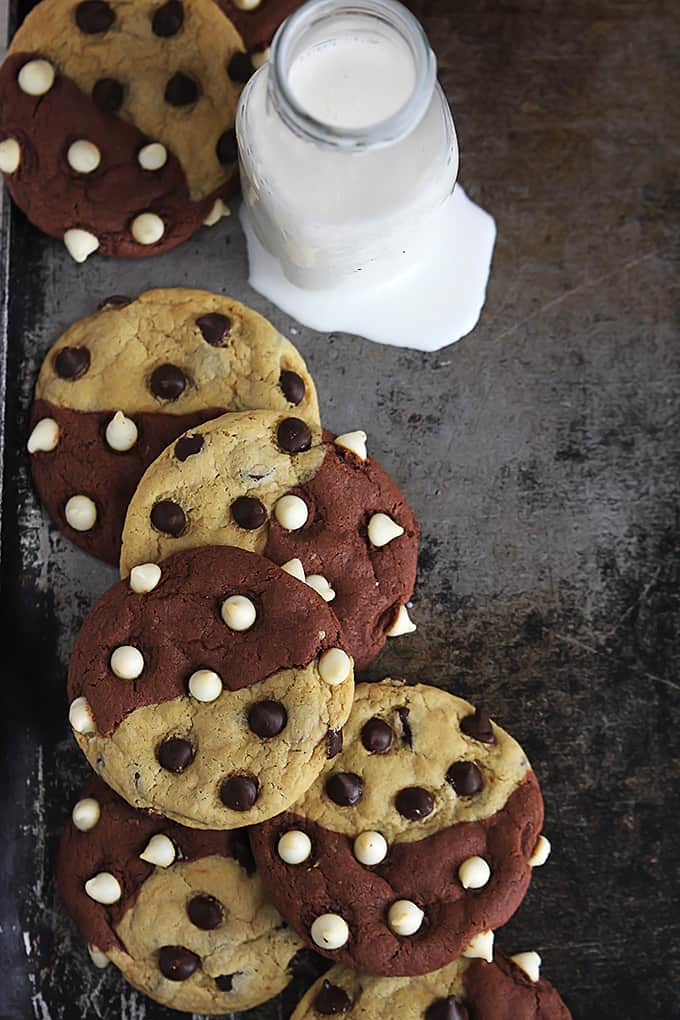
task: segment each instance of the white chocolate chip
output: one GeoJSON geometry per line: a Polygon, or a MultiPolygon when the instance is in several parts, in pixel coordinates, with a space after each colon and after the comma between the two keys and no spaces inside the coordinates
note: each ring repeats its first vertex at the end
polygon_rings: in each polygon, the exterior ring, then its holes
{"type": "Polygon", "coordinates": [[[210,211],[203,221],[203,225],[212,226],[216,224],[223,218],[231,215],[231,209],[224,203],[222,199],[218,198],[213,204],[210,211]]]}
{"type": "Polygon", "coordinates": [[[256,619],[256,610],[254,605],[250,599],[241,595],[235,595],[227,598],[222,604],[221,613],[223,619],[225,623],[231,630],[238,631],[246,631],[253,625],[256,619]]]}
{"type": "Polygon", "coordinates": [[[479,856],[472,856],[463,861],[458,870],[458,874],[461,884],[464,889],[478,889],[484,887],[488,882],[491,875],[491,870],[486,860],[479,856]]]}
{"type": "Polygon", "coordinates": [[[362,430],[350,432],[337,436],[335,440],[335,444],[352,452],[358,457],[364,461],[367,457],[367,450],[366,446],[367,434],[362,430]]]}
{"type": "Polygon", "coordinates": [[[162,168],[166,164],[168,157],[167,150],[164,145],[158,142],[152,142],[141,148],[137,156],[139,164],[144,170],[151,171],[156,171],[162,168]]]}
{"type": "Polygon", "coordinates": [[[540,977],[540,969],[542,961],[540,955],[534,951],[530,951],[517,954],[510,957],[513,963],[523,971],[529,978],[533,982],[537,982],[540,977]]]}
{"type": "Polygon", "coordinates": [[[424,916],[424,912],[414,902],[407,900],[397,900],[390,907],[388,913],[388,923],[391,930],[397,935],[408,936],[415,934],[421,927],[424,916]]]}
{"type": "Polygon", "coordinates": [[[34,427],[29,438],[27,446],[28,451],[31,455],[37,452],[50,452],[54,450],[58,444],[60,435],[59,427],[56,421],[51,418],[42,418],[34,427]]]}
{"type": "Polygon", "coordinates": [[[84,532],[90,530],[96,522],[97,518],[97,510],[96,505],[93,500],[86,496],[78,494],[71,497],[67,502],[65,506],[64,513],[66,521],[70,527],[79,532],[84,532]]]}
{"type": "Polygon", "coordinates": [[[234,6],[243,11],[251,11],[257,8],[263,0],[233,0],[234,6]]]}
{"type": "Polygon", "coordinates": [[[85,697],[77,697],[71,704],[69,710],[69,721],[71,726],[77,733],[84,734],[96,733],[97,729],[90,705],[85,697]]]}
{"type": "Polygon", "coordinates": [[[0,142],[0,172],[7,174],[13,174],[18,168],[20,164],[21,154],[19,143],[13,138],[8,138],[0,142]]]}
{"type": "Polygon", "coordinates": [[[123,412],[119,410],[114,415],[107,425],[105,432],[106,441],[110,448],[118,452],[125,452],[132,448],[137,441],[138,435],[138,430],[134,421],[126,416],[123,412]]]}
{"type": "Polygon", "coordinates": [[[110,660],[110,666],[114,674],[119,678],[129,680],[135,679],[140,676],[144,668],[144,659],[142,654],[136,647],[129,645],[124,645],[116,648],[111,655],[110,660]]]}
{"type": "Polygon", "coordinates": [[[276,503],[274,509],[275,516],[279,524],[288,531],[296,530],[302,527],[306,522],[308,518],[308,509],[305,501],[295,495],[289,494],[280,498],[276,503]]]}
{"type": "Polygon", "coordinates": [[[250,56],[252,66],[257,70],[263,66],[269,61],[271,52],[270,47],[267,47],[260,51],[252,53],[250,56]]]}
{"type": "Polygon", "coordinates": [[[140,594],[145,594],[155,589],[161,578],[161,569],[157,564],[151,563],[145,563],[133,567],[130,573],[130,587],[133,592],[140,594]]]}
{"type": "Polygon", "coordinates": [[[311,840],[307,834],[299,830],[292,829],[283,834],[279,840],[277,848],[279,857],[286,863],[292,865],[296,865],[302,863],[309,858],[312,848],[311,840]]]}
{"type": "Polygon", "coordinates": [[[164,224],[161,218],[155,213],[146,212],[139,215],[132,221],[131,228],[131,232],[134,239],[138,243],[142,245],[152,245],[158,242],[163,237],[165,230],[164,224]]]}
{"type": "Polygon", "coordinates": [[[209,669],[199,669],[191,675],[188,685],[190,694],[198,701],[205,703],[209,703],[217,699],[223,691],[223,683],[219,675],[215,672],[209,669]]]}
{"type": "Polygon", "coordinates": [[[303,565],[299,558],[294,558],[282,565],[281,569],[302,582],[306,581],[303,565]]]}
{"type": "Polygon", "coordinates": [[[341,648],[331,648],[320,655],[318,667],[321,678],[327,683],[332,686],[338,686],[347,680],[351,674],[352,670],[352,664],[348,655],[341,648]]]}
{"type": "Polygon", "coordinates": [[[542,866],[547,860],[551,852],[551,843],[544,835],[540,835],[528,863],[532,868],[542,866]]]}
{"type": "Polygon", "coordinates": [[[388,845],[382,834],[376,831],[365,831],[356,837],[353,846],[354,855],[358,861],[366,866],[372,866],[381,863],[387,855],[388,849],[388,845]]]}
{"type": "Polygon", "coordinates": [[[98,147],[93,143],[84,139],[78,139],[71,144],[67,151],[67,160],[71,168],[79,173],[88,174],[97,169],[101,162],[101,153],[98,147]]]}
{"type": "Polygon", "coordinates": [[[406,606],[400,606],[394,621],[386,632],[388,637],[396,637],[415,632],[417,628],[415,623],[410,618],[406,606]]]}
{"type": "Polygon", "coordinates": [[[101,814],[101,810],[99,802],[93,798],[85,798],[78,801],[74,806],[72,813],[72,820],[75,827],[79,830],[84,832],[93,829],[98,822],[101,814]]]}
{"type": "Polygon", "coordinates": [[[306,577],[306,584],[311,587],[327,602],[331,602],[336,597],[336,593],[330,585],[328,581],[323,575],[317,574],[313,574],[306,577]]]}
{"type": "Polygon", "coordinates": [[[99,903],[106,905],[110,905],[119,901],[122,894],[122,889],[117,879],[109,872],[101,872],[85,882],[85,891],[89,897],[99,903]]]}
{"type": "Polygon", "coordinates": [[[24,64],[18,75],[18,85],[24,93],[35,96],[45,95],[51,88],[55,79],[55,69],[49,61],[42,59],[35,59],[24,64]]]}
{"type": "Polygon", "coordinates": [[[349,929],[347,923],[340,915],[329,913],[318,916],[313,923],[310,930],[313,941],[322,949],[331,950],[339,949],[346,944],[349,938],[349,929]]]}
{"type": "Polygon", "coordinates": [[[462,955],[467,958],[480,958],[490,963],[493,961],[494,932],[490,930],[479,932],[472,940],[464,951],[462,955]]]}
{"type": "Polygon", "coordinates": [[[81,263],[85,262],[87,258],[99,248],[99,241],[95,235],[88,231],[77,228],[71,228],[65,232],[63,240],[68,252],[76,262],[81,263]]]}
{"type": "Polygon", "coordinates": [[[170,838],[164,834],[157,834],[152,836],[143,852],[139,855],[140,859],[159,867],[166,868],[170,866],[174,861],[176,857],[176,850],[174,845],[170,838]]]}
{"type": "Polygon", "coordinates": [[[391,518],[387,515],[383,513],[376,513],[370,518],[368,526],[368,536],[372,545],[376,547],[382,547],[404,534],[404,529],[400,526],[391,518]]]}
{"type": "Polygon", "coordinates": [[[93,945],[88,945],[88,953],[94,965],[99,969],[103,969],[109,965],[110,961],[106,954],[93,945]]]}

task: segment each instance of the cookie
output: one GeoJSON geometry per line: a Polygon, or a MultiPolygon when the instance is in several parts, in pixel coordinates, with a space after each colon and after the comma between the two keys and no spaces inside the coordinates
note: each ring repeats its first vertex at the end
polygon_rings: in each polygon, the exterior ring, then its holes
{"type": "Polygon", "coordinates": [[[443,690],[387,680],[377,684],[358,684],[353,709],[344,731],[343,747],[303,797],[284,814],[252,830],[251,843],[258,867],[275,905],[294,930],[325,956],[369,974],[389,976],[417,975],[438,969],[464,953],[490,958],[494,929],[506,922],[518,907],[528,887],[543,818],[543,805],[538,783],[520,746],[482,711],[443,690]]]}
{"type": "MultiPolygon", "coordinates": [[[[105,561],[118,564],[124,519],[130,499],[147,466],[184,432],[231,409],[265,407],[302,415],[318,423],[318,406],[314,384],[298,351],[266,319],[232,299],[200,290],[160,289],[145,292],[133,300],[118,295],[105,301],[99,311],[68,328],[45,357],[36,386],[29,443],[34,484],[53,521],[73,543],[105,561]]],[[[188,456],[192,444],[185,442],[177,455],[188,456]]]]}
{"type": "Polygon", "coordinates": [[[121,0],[45,0],[30,13],[14,37],[0,73],[0,165],[14,200],[40,230],[63,241],[71,255],[80,263],[95,251],[128,258],[152,255],[182,243],[204,222],[215,223],[226,210],[223,201],[237,183],[236,108],[243,83],[253,68],[238,30],[212,0],[172,0],[134,4],[121,0]]]}
{"type": "Polygon", "coordinates": [[[228,415],[193,430],[192,435],[203,442],[196,455],[180,460],[170,447],[147,470],[130,504],[123,534],[121,572],[124,577],[136,562],[161,560],[175,549],[215,543],[239,545],[262,554],[314,587],[329,602],[341,624],[358,669],[364,667],[378,652],[387,638],[415,630],[406,608],[415,582],[418,525],[408,504],[390,476],[366,453],[364,432],[335,437],[298,418],[266,410],[228,415]],[[156,506],[170,501],[184,518],[182,528],[170,530],[158,525],[156,506]]]}
{"type": "Polygon", "coordinates": [[[350,1020],[384,1020],[389,1017],[404,1020],[571,1020],[571,1014],[553,986],[539,975],[540,959],[536,953],[525,953],[509,958],[496,950],[492,963],[462,958],[433,973],[418,977],[378,978],[360,974],[341,966],[334,967],[308,990],[290,1020],[312,1020],[331,1015],[340,1015],[350,1020]]]}
{"type": "Polygon", "coordinates": [[[285,809],[310,786],[335,748],[338,732],[349,715],[353,693],[353,668],[332,610],[312,591],[263,558],[243,550],[226,547],[208,547],[174,554],[159,567],[143,563],[102,597],[86,619],[74,645],[68,673],[69,719],[77,742],[96,772],[133,806],[155,810],[183,824],[199,828],[232,829],[268,818],[285,809]]]}
{"type": "Polygon", "coordinates": [[[97,777],[89,779],[62,835],[58,863],[58,883],[62,901],[88,945],[93,961],[100,967],[112,961],[131,984],[157,1001],[181,1010],[213,1014],[248,1009],[277,995],[289,982],[301,944],[267,901],[243,831],[201,831],[181,826],[159,815],[132,808],[97,777]]]}
{"type": "Polygon", "coordinates": [[[284,20],[305,2],[305,0],[218,0],[220,7],[237,29],[244,41],[247,51],[258,66],[277,30],[284,20]]]}

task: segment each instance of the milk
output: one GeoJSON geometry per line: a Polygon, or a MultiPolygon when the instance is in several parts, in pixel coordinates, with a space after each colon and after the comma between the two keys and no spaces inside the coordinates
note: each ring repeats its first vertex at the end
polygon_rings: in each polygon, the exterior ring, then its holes
{"type": "Polygon", "coordinates": [[[403,8],[386,0],[357,0],[348,7],[339,0],[319,0],[292,17],[274,42],[272,63],[255,74],[244,92],[237,117],[244,199],[241,216],[248,246],[251,285],[301,322],[321,331],[348,331],[381,342],[434,351],[473,330],[483,306],[495,238],[494,219],[469,200],[457,182],[458,146],[450,108],[435,78],[435,60],[416,20],[403,8]]]}

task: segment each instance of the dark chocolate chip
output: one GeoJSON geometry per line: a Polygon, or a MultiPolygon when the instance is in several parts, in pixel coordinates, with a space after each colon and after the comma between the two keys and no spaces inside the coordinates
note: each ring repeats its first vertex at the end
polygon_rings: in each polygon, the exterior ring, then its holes
{"type": "Polygon", "coordinates": [[[322,1015],[335,1015],[348,1012],[352,1006],[352,1001],[345,990],[338,986],[331,983],[327,980],[324,980],[321,988],[314,1000],[314,1008],[316,1012],[322,1015]]]}
{"type": "Polygon", "coordinates": [[[226,993],[232,991],[234,977],[241,972],[236,972],[231,974],[220,975],[215,978],[215,982],[219,990],[226,993]]]}
{"type": "Polygon", "coordinates": [[[231,81],[241,84],[246,84],[252,76],[255,70],[251,59],[249,55],[240,51],[233,54],[227,66],[227,72],[231,81]]]}
{"type": "Polygon", "coordinates": [[[331,759],[339,754],[343,748],[343,730],[329,729],[327,733],[327,759],[331,759]]]}
{"type": "Polygon", "coordinates": [[[183,25],[184,19],[184,8],[180,0],[169,0],[155,11],[152,20],[152,30],[154,34],[160,37],[170,37],[175,35],[179,32],[183,25]]]}
{"type": "Polygon", "coordinates": [[[328,961],[321,957],[315,952],[307,947],[303,947],[296,952],[289,962],[288,966],[288,970],[292,977],[301,977],[308,981],[313,980],[320,976],[329,966],[328,961]]]}
{"type": "Polygon", "coordinates": [[[179,537],[184,531],[187,525],[187,519],[182,507],[170,500],[163,500],[156,503],[153,507],[150,514],[150,520],[155,529],[172,537],[179,537]]]}
{"type": "Polygon", "coordinates": [[[469,1015],[466,1008],[456,996],[450,996],[438,1000],[432,1003],[428,1008],[425,1014],[425,1020],[468,1020],[469,1015]]]}
{"type": "Polygon", "coordinates": [[[385,722],[377,717],[373,717],[366,722],[361,731],[361,738],[364,748],[371,753],[383,753],[389,750],[392,742],[393,734],[392,728],[385,722]]]}
{"type": "Polygon", "coordinates": [[[179,107],[193,104],[197,100],[199,92],[198,86],[195,80],[182,72],[176,72],[167,82],[164,95],[165,100],[168,104],[179,107]]]}
{"type": "Polygon", "coordinates": [[[166,363],[157,367],[153,372],[149,380],[149,388],[152,394],[162,400],[176,400],[185,390],[187,383],[186,377],[180,368],[174,365],[166,363]]]}
{"type": "Polygon", "coordinates": [[[221,346],[228,335],[231,328],[232,323],[230,318],[220,313],[210,313],[196,319],[196,324],[199,328],[205,341],[213,346],[221,346]]]}
{"type": "Polygon", "coordinates": [[[481,705],[474,713],[463,718],[460,723],[460,728],[463,733],[472,738],[487,744],[495,744],[496,740],[486,707],[481,705]]]}
{"type": "Polygon", "coordinates": [[[200,435],[188,435],[180,438],[175,445],[174,452],[175,458],[182,462],[186,461],[190,457],[200,452],[204,445],[204,438],[200,435]]]}
{"type": "Polygon", "coordinates": [[[115,21],[115,14],[111,7],[103,0],[83,0],[76,8],[75,19],[79,29],[86,34],[98,34],[107,31],[115,21]]]}
{"type": "Polygon", "coordinates": [[[220,791],[221,801],[230,809],[241,812],[249,810],[256,803],[259,793],[259,784],[256,778],[251,774],[234,775],[223,781],[220,791]]]}
{"type": "Polygon", "coordinates": [[[238,525],[245,530],[254,530],[262,526],[267,521],[267,512],[265,507],[257,498],[242,496],[232,502],[231,507],[231,514],[238,525]]]}
{"type": "Polygon", "coordinates": [[[86,373],[90,366],[91,355],[88,348],[84,347],[64,347],[59,350],[54,360],[54,365],[56,372],[62,379],[75,380],[79,378],[86,373]]]}
{"type": "Polygon", "coordinates": [[[160,971],[168,980],[177,981],[187,980],[196,970],[200,964],[200,958],[188,949],[181,946],[162,946],[159,951],[158,962],[160,971]]]}
{"type": "Polygon", "coordinates": [[[311,431],[305,422],[300,419],[291,417],[283,420],[279,425],[277,431],[277,438],[278,444],[283,451],[293,454],[305,451],[309,449],[311,445],[311,431]]]}
{"type": "Polygon", "coordinates": [[[281,733],[287,723],[288,718],[286,709],[280,702],[272,700],[263,700],[252,705],[248,711],[247,719],[250,730],[258,736],[264,739],[273,737],[281,733]]]}
{"type": "Polygon", "coordinates": [[[429,815],[434,808],[434,798],[430,792],[420,787],[408,787],[399,791],[395,798],[395,805],[400,814],[409,820],[419,820],[429,815]]]}
{"type": "Polygon", "coordinates": [[[325,789],[327,795],[339,806],[352,806],[358,803],[363,795],[363,782],[360,776],[353,773],[338,772],[331,775],[326,782],[325,789]]]}
{"type": "Polygon", "coordinates": [[[113,113],[117,111],[123,103],[124,93],[123,85],[115,79],[109,78],[102,78],[97,81],[94,86],[92,92],[92,98],[95,105],[101,112],[108,113],[113,113]]]}
{"type": "Polygon", "coordinates": [[[194,750],[192,745],[189,741],[178,737],[169,737],[157,748],[157,759],[160,765],[165,769],[176,774],[182,774],[194,759],[194,750]]]}
{"type": "Polygon", "coordinates": [[[297,405],[302,401],[305,395],[306,389],[304,381],[300,375],[290,370],[283,370],[280,376],[280,386],[286,399],[292,404],[297,405]]]}
{"type": "Polygon", "coordinates": [[[218,160],[221,164],[231,164],[236,162],[238,158],[238,146],[236,132],[234,129],[229,129],[222,134],[219,139],[216,146],[216,153],[218,160]]]}
{"type": "Polygon", "coordinates": [[[402,739],[405,745],[412,749],[413,743],[413,736],[409,721],[410,710],[406,707],[401,707],[397,709],[397,714],[402,726],[402,739]]]}
{"type": "Polygon", "coordinates": [[[212,896],[207,894],[202,894],[193,897],[187,905],[187,913],[192,924],[203,930],[214,930],[222,924],[224,919],[224,911],[220,902],[212,896]]]}
{"type": "Polygon", "coordinates": [[[124,295],[115,294],[108,297],[101,301],[98,306],[98,310],[101,310],[109,308],[119,309],[127,306],[131,303],[133,299],[124,295]]]}
{"type": "Polygon", "coordinates": [[[446,776],[447,781],[459,796],[472,796],[478,793],[482,789],[483,783],[481,771],[475,763],[470,761],[457,761],[452,764],[447,771],[446,776]]]}

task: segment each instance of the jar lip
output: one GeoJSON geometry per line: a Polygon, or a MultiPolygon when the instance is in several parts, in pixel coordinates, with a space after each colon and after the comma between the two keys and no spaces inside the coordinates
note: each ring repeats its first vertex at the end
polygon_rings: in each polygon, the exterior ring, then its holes
{"type": "Polygon", "coordinates": [[[421,24],[409,10],[396,0],[310,0],[291,15],[278,30],[272,42],[269,85],[279,113],[292,130],[327,147],[338,149],[363,150],[382,148],[400,140],[413,130],[425,114],[431,101],[436,79],[436,59],[421,24]],[[292,53],[296,42],[305,31],[332,15],[350,15],[354,14],[374,16],[396,30],[408,44],[414,60],[415,80],[411,94],[402,107],[385,119],[365,127],[347,128],[331,125],[311,115],[300,103],[291,90],[288,81],[292,53]]]}

